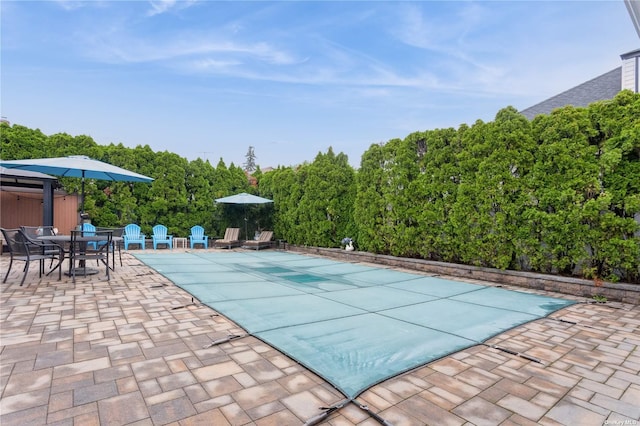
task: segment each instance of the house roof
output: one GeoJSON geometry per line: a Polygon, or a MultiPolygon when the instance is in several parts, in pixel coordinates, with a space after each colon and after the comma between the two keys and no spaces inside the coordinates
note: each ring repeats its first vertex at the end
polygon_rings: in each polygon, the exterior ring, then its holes
{"type": "Polygon", "coordinates": [[[622,66],[608,72],[539,103],[520,111],[526,118],[531,119],[540,114],[548,114],[553,110],[567,105],[571,105],[577,107],[585,107],[594,102],[602,100],[612,99],[620,92],[622,83],[622,66]]]}
{"type": "Polygon", "coordinates": [[[636,49],[636,50],[631,51],[624,54],[620,55],[623,60],[625,60],[631,58],[640,56],[640,49],[636,49]]]}

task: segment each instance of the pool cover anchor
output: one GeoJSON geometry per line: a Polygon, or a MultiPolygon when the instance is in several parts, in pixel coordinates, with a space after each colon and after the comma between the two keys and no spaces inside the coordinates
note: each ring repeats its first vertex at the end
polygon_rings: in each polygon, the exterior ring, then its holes
{"type": "Polygon", "coordinates": [[[331,406],[325,407],[320,407],[321,410],[325,411],[313,417],[305,422],[303,426],[311,426],[318,425],[328,417],[334,412],[342,408],[353,400],[346,399],[331,406]]]}
{"type": "Polygon", "coordinates": [[[171,310],[175,310],[185,308],[189,306],[198,306],[203,304],[198,301],[196,304],[196,299],[193,297],[191,297],[191,302],[184,305],[172,307],[171,310]]]}
{"type": "Polygon", "coordinates": [[[320,424],[322,422],[333,413],[338,410],[344,407],[349,403],[353,403],[372,417],[376,421],[384,426],[393,426],[392,424],[384,419],[376,413],[370,410],[368,406],[360,403],[352,399],[345,399],[331,406],[327,407],[321,407],[319,408],[325,411],[313,417],[305,422],[303,426],[312,426],[320,424]]]}
{"type": "Polygon", "coordinates": [[[203,345],[203,349],[207,349],[217,345],[225,343],[241,338],[249,336],[249,334],[239,335],[231,334],[226,337],[219,339],[215,340],[204,346],[203,345]]]}
{"type": "MultiPolygon", "coordinates": [[[[568,324],[571,326],[576,326],[598,330],[604,331],[604,329],[600,327],[598,327],[591,325],[580,323],[574,321],[568,320],[561,318],[554,318],[550,317],[550,319],[566,324],[568,324]]],[[[615,308],[618,309],[620,308],[615,308]]]]}
{"type": "Polygon", "coordinates": [[[167,286],[167,284],[165,283],[161,283],[159,284],[153,285],[149,287],[150,289],[163,288],[167,286]]]}
{"type": "Polygon", "coordinates": [[[530,361],[538,363],[544,365],[544,364],[541,360],[529,355],[512,350],[495,345],[485,345],[490,348],[498,350],[506,353],[526,359],[530,361]]]}

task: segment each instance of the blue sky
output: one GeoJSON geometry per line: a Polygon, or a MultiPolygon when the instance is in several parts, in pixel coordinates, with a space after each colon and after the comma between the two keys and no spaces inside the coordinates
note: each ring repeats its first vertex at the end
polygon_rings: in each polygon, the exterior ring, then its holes
{"type": "Polygon", "coordinates": [[[1,1],[1,115],[14,124],[37,128],[48,134],[90,135],[98,144],[148,145],[155,151],[172,151],[190,160],[200,157],[216,164],[221,157],[228,164],[243,165],[249,145],[254,147],[259,166],[288,166],[310,161],[329,148],[347,154],[354,167],[371,144],[405,137],[412,132],[492,120],[499,109],[511,105],[520,110],[621,65],[620,55],[640,47],[640,41],[622,0],[596,1],[390,1],[96,1],[1,1]]]}

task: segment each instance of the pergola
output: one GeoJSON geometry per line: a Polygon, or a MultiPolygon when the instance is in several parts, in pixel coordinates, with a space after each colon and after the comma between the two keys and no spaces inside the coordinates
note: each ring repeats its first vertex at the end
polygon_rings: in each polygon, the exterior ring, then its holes
{"type": "Polygon", "coordinates": [[[41,189],[43,193],[43,226],[53,226],[54,222],[53,204],[54,196],[54,190],[60,187],[59,183],[56,177],[41,173],[0,167],[0,187],[2,190],[23,189],[41,189]]]}

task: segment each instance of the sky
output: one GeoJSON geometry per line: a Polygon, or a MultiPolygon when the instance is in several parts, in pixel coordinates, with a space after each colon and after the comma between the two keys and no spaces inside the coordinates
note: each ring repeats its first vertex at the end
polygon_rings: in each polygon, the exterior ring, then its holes
{"type": "Polygon", "coordinates": [[[242,167],[251,145],[260,168],[290,166],[313,161],[319,152],[345,153],[354,167],[359,167],[361,155],[372,145],[420,131],[491,121],[499,110],[510,105],[519,111],[622,65],[620,55],[639,48],[640,40],[622,0],[592,1],[215,1],[204,0],[124,1],[0,1],[1,34],[0,71],[0,114],[8,121],[50,134],[90,135],[99,145],[149,146],[154,151],[169,151],[191,160],[199,157],[217,165],[219,160],[242,167]]]}

